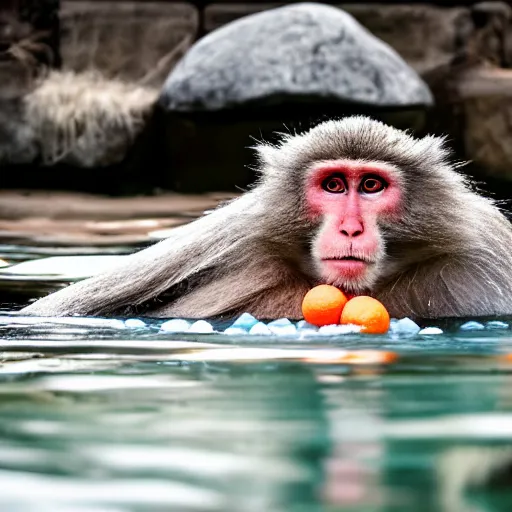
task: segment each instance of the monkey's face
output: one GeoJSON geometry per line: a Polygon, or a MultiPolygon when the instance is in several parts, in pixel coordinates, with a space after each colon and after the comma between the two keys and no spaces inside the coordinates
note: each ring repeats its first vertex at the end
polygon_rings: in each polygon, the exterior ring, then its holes
{"type": "Polygon", "coordinates": [[[306,185],[306,199],[310,220],[320,224],[312,245],[312,255],[315,269],[321,280],[347,291],[358,293],[372,286],[381,273],[385,250],[381,228],[398,216],[400,208],[400,197],[399,174],[394,167],[386,164],[346,160],[320,162],[313,166],[308,175],[306,185]]]}

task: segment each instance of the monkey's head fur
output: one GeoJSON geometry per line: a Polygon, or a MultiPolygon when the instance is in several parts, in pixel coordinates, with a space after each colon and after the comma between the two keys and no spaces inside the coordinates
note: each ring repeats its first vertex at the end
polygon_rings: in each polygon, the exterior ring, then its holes
{"type": "MultiPolygon", "coordinates": [[[[455,222],[463,232],[460,215],[462,204],[476,200],[462,175],[455,171],[442,137],[429,136],[419,139],[370,118],[358,116],[324,122],[301,135],[284,135],[278,145],[263,145],[256,147],[260,160],[262,174],[258,187],[266,190],[259,195],[265,201],[268,213],[279,223],[279,218],[294,219],[298,225],[294,233],[302,232],[307,248],[307,270],[320,280],[356,293],[372,290],[376,284],[413,263],[446,251],[448,245],[456,247],[459,243],[452,228],[455,222]],[[326,188],[332,178],[331,189],[326,188]]],[[[284,234],[278,229],[281,240],[284,234]]]]}

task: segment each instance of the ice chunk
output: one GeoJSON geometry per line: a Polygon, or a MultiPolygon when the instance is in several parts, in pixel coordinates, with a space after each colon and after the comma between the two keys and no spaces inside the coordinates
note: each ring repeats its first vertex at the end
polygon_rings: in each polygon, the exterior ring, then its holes
{"type": "Polygon", "coordinates": [[[239,327],[235,327],[231,326],[224,330],[224,334],[231,335],[244,335],[248,334],[248,331],[244,329],[239,327]]]}
{"type": "Polygon", "coordinates": [[[252,327],[258,323],[258,320],[250,314],[246,312],[247,313],[244,313],[237,319],[235,321],[230,327],[235,328],[240,328],[246,330],[244,331],[249,331],[252,327]]]}
{"type": "Polygon", "coordinates": [[[486,328],[494,330],[495,329],[507,329],[510,327],[509,326],[506,322],[498,321],[490,321],[486,323],[486,328]]]}
{"type": "Polygon", "coordinates": [[[485,329],[484,325],[478,322],[474,321],[469,321],[460,326],[460,330],[467,331],[477,330],[481,330],[485,329]]]}
{"type": "Polygon", "coordinates": [[[270,327],[274,326],[275,327],[287,327],[294,324],[287,318],[281,318],[270,322],[268,325],[270,327]]]}
{"type": "Polygon", "coordinates": [[[401,319],[392,319],[390,324],[390,328],[389,330],[390,334],[403,335],[416,335],[421,329],[414,321],[406,317],[401,319]]]}
{"type": "Polygon", "coordinates": [[[262,322],[259,322],[256,324],[250,329],[249,334],[254,335],[272,335],[272,332],[267,325],[262,322]]]}
{"type": "Polygon", "coordinates": [[[320,327],[318,333],[324,335],[338,335],[354,333],[360,333],[361,327],[356,325],[350,324],[345,324],[341,325],[337,324],[333,324],[331,325],[327,325],[320,327]]]}
{"type": "Polygon", "coordinates": [[[189,322],[183,319],[173,319],[163,323],[160,327],[160,331],[171,332],[185,332],[189,330],[190,324],[189,322]]]}
{"type": "Polygon", "coordinates": [[[418,335],[438,335],[443,333],[442,329],[441,329],[437,327],[428,327],[419,331],[418,335]]]}
{"type": "Polygon", "coordinates": [[[189,327],[189,328],[187,332],[194,333],[210,333],[214,332],[213,326],[208,322],[204,320],[199,320],[195,322],[189,327]]]}
{"type": "Polygon", "coordinates": [[[142,320],[133,318],[134,319],[131,318],[126,320],[125,321],[124,323],[126,327],[131,328],[141,328],[146,327],[146,324],[142,320]]]}
{"type": "Polygon", "coordinates": [[[268,326],[271,332],[277,335],[292,335],[297,333],[297,329],[293,323],[289,319],[285,318],[280,318],[269,323],[268,326]]]}
{"type": "Polygon", "coordinates": [[[311,324],[304,320],[300,320],[302,321],[297,322],[296,327],[299,332],[304,332],[311,331],[316,332],[318,331],[318,327],[312,324],[311,324]]]}

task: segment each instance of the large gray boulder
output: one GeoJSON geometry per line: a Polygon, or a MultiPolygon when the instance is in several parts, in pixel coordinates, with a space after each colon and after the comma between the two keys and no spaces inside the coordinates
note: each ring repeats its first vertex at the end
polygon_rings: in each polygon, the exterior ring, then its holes
{"type": "Polygon", "coordinates": [[[350,15],[338,8],[316,3],[301,3],[262,12],[239,19],[214,31],[197,42],[172,71],[165,84],[160,101],[165,108],[176,111],[210,111],[250,104],[263,105],[282,100],[321,100],[345,102],[381,107],[426,106],[432,104],[432,96],[427,86],[419,77],[391,47],[374,36],[350,15]]]}

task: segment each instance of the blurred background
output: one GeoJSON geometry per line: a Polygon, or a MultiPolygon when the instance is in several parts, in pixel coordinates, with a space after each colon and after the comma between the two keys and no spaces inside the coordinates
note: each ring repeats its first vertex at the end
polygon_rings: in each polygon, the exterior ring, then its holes
{"type": "MultiPolygon", "coordinates": [[[[2,187],[76,190],[114,195],[153,194],[164,189],[182,192],[235,191],[254,181],[254,154],[250,147],[257,140],[274,140],[276,131],[300,131],[324,119],[357,113],[368,114],[421,135],[428,132],[446,135],[458,158],[472,162],[464,171],[476,178],[480,186],[500,199],[509,198],[512,156],[512,71],[512,8],[508,2],[422,1],[335,3],[205,1],[4,0],[0,6],[0,157],[2,187]],[[56,158],[46,159],[49,132],[84,101],[98,103],[107,97],[105,81],[86,86],[88,97],[67,84],[68,98],[48,101],[48,93],[36,99],[36,115],[20,101],[41,87],[40,79],[51,70],[81,74],[94,71],[107,80],[122,81],[130,87],[114,94],[118,100],[109,113],[132,107],[144,118],[134,129],[118,124],[107,129],[122,142],[105,150],[106,141],[97,140],[80,153],[69,146],[56,158]],[[42,116],[32,138],[22,134],[42,116]],[[145,102],[132,96],[139,87],[147,93],[145,102]]],[[[97,121],[78,119],[74,118],[74,145],[82,145],[83,126],[97,121]]]]}

